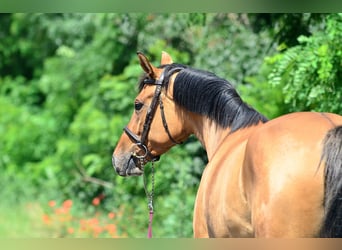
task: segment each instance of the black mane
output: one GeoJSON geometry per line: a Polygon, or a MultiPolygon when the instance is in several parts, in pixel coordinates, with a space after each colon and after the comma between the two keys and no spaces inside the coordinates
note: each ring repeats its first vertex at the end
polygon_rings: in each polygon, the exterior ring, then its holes
{"type": "MultiPolygon", "coordinates": [[[[268,119],[251,107],[244,103],[232,85],[227,80],[220,78],[214,74],[206,71],[190,68],[184,65],[178,64],[172,64],[164,67],[166,72],[164,83],[166,88],[168,88],[169,79],[174,72],[179,72],[175,79],[174,84],[173,95],[175,102],[179,105],[192,112],[207,116],[209,118],[214,121],[220,126],[224,128],[230,128],[232,133],[233,132],[243,128],[258,124],[260,122],[267,122],[268,119]]],[[[142,84],[138,87],[142,89],[142,84]]]]}

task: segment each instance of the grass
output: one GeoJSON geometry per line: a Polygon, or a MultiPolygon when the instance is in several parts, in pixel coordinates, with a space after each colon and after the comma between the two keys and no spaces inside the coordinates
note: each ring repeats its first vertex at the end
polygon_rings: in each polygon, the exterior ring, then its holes
{"type": "Polygon", "coordinates": [[[46,230],[44,226],[41,222],[41,216],[43,211],[40,205],[36,203],[28,203],[15,206],[6,206],[6,204],[0,204],[0,238],[42,238],[49,237],[49,234],[46,230]]]}
{"type": "Polygon", "coordinates": [[[118,235],[116,224],[119,215],[113,212],[105,213],[98,208],[101,201],[97,196],[89,206],[92,206],[91,213],[82,211],[74,205],[72,200],[66,200],[59,204],[52,200],[45,203],[47,204],[40,204],[37,202],[29,202],[14,206],[6,206],[6,204],[0,204],[0,238],[58,238],[62,237],[69,238],[108,238],[127,237],[127,235],[118,235]]]}

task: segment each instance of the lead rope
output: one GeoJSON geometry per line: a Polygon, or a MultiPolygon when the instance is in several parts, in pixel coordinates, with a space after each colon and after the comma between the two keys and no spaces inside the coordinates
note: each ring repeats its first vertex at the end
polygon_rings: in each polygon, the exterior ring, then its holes
{"type": "Polygon", "coordinates": [[[154,163],[152,160],[151,165],[152,163],[151,170],[151,174],[152,178],[151,183],[152,187],[150,193],[148,190],[146,177],[145,170],[143,175],[144,189],[148,200],[149,218],[149,223],[147,236],[148,238],[152,238],[152,225],[154,212],[153,208],[153,204],[154,186],[154,163]]]}

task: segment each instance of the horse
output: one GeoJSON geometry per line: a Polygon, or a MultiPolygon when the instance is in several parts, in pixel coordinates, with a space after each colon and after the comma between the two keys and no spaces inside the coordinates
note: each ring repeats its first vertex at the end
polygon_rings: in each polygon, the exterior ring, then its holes
{"type": "Polygon", "coordinates": [[[119,140],[112,156],[112,162],[115,170],[121,176],[138,176],[143,174],[145,163],[155,161],[172,147],[184,141],[192,134],[196,136],[206,150],[208,163],[203,171],[195,201],[193,217],[193,233],[195,238],[220,237],[300,238],[305,237],[342,237],[342,116],[333,113],[303,112],[290,113],[270,120],[244,102],[230,83],[210,72],[175,63],[167,52],[162,52],[160,66],[154,66],[143,53],[137,52],[139,61],[144,73],[139,82],[139,93],[134,102],[134,111],[129,122],[119,140]]]}

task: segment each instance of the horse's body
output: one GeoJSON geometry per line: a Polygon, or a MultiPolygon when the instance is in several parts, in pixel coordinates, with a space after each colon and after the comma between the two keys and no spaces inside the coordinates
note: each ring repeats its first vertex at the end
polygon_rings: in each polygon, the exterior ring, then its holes
{"type": "Polygon", "coordinates": [[[196,237],[251,237],[255,236],[268,237],[313,237],[319,235],[320,227],[323,217],[324,166],[320,166],[320,161],[324,137],[334,124],[342,124],[342,117],[331,114],[309,113],[295,113],[277,118],[277,119],[230,134],[223,134],[221,145],[214,153],[203,174],[199,189],[195,207],[194,226],[196,237]]]}
{"type": "MultiPolygon", "coordinates": [[[[288,114],[270,121],[244,103],[230,85],[215,76],[177,65],[166,69],[153,67],[143,55],[139,54],[140,62],[146,73],[145,80],[160,79],[156,84],[141,83],[140,92],[136,100],[136,110],[129,124],[119,142],[113,156],[113,164],[120,175],[138,175],[142,173],[144,163],[165,152],[177,142],[183,141],[191,134],[195,134],[207,151],[208,163],[203,173],[196,199],[193,224],[195,237],[314,237],[318,236],[341,237],[342,212],[341,208],[342,172],[342,117],[334,114],[308,112],[288,114]],[[153,92],[157,85],[163,86],[164,75],[163,71],[171,72],[166,80],[167,84],[158,98],[165,108],[155,108],[149,129],[144,132],[149,115],[144,119],[148,105],[157,96],[153,92]],[[147,133],[148,137],[140,141],[137,137],[147,133]],[[162,115],[158,115],[159,109],[162,115]]],[[[162,64],[169,65],[172,61],[168,54],[163,54],[162,64]]]]}

